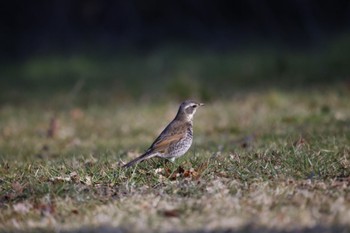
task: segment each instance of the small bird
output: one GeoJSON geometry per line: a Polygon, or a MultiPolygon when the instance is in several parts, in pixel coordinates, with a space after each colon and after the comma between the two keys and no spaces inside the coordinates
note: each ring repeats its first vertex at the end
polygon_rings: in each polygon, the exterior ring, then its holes
{"type": "Polygon", "coordinates": [[[172,162],[177,158],[185,154],[189,149],[192,143],[193,135],[193,117],[196,112],[197,108],[204,105],[203,103],[198,103],[192,100],[185,100],[180,106],[176,116],[161,133],[156,139],[146,152],[123,166],[127,168],[135,164],[150,158],[156,157],[165,158],[171,160],[172,162]]]}

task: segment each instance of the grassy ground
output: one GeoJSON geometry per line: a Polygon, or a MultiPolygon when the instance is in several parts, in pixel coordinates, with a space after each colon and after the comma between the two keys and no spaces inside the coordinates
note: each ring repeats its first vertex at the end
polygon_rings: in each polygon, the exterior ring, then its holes
{"type": "Polygon", "coordinates": [[[135,231],[184,232],[227,232],[232,229],[238,232],[350,232],[350,91],[344,85],[319,89],[281,91],[274,89],[238,94],[224,100],[214,100],[198,111],[195,120],[194,144],[189,152],[173,164],[156,159],[129,169],[121,169],[119,165],[133,158],[146,149],[162,129],[173,117],[177,110],[178,102],[159,102],[89,103],[82,106],[69,105],[64,107],[45,100],[38,103],[18,105],[5,104],[0,107],[0,228],[2,232],[52,232],[131,232],[135,231]]]}

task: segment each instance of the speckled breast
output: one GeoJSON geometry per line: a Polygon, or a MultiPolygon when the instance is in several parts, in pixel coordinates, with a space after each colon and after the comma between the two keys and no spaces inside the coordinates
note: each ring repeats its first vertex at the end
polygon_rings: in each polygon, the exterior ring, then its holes
{"type": "Polygon", "coordinates": [[[192,127],[189,127],[187,130],[186,137],[170,146],[169,151],[168,149],[168,154],[166,157],[172,158],[173,157],[179,157],[183,155],[188,151],[191,146],[193,138],[193,134],[192,127]]]}

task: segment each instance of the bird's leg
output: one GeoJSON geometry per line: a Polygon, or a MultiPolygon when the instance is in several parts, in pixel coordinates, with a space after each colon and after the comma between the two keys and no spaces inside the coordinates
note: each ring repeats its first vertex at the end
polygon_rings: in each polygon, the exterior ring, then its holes
{"type": "Polygon", "coordinates": [[[169,177],[172,177],[177,168],[175,166],[175,170],[172,169],[167,166],[167,164],[171,163],[172,164],[174,163],[175,159],[175,157],[171,157],[173,158],[165,159],[165,162],[164,160],[163,165],[165,169],[165,170],[169,171],[169,175],[170,173],[169,177]]]}
{"type": "Polygon", "coordinates": [[[163,164],[163,166],[165,166],[171,162],[173,163],[175,159],[176,158],[171,158],[169,159],[164,159],[163,164]]]}

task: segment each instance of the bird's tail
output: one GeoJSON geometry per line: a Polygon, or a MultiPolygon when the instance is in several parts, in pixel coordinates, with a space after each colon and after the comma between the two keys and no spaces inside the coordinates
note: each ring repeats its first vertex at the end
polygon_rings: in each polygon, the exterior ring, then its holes
{"type": "Polygon", "coordinates": [[[136,164],[137,163],[141,162],[145,160],[153,157],[157,155],[155,153],[151,153],[147,152],[129,162],[121,167],[126,168],[127,168],[132,166],[136,164]]]}

